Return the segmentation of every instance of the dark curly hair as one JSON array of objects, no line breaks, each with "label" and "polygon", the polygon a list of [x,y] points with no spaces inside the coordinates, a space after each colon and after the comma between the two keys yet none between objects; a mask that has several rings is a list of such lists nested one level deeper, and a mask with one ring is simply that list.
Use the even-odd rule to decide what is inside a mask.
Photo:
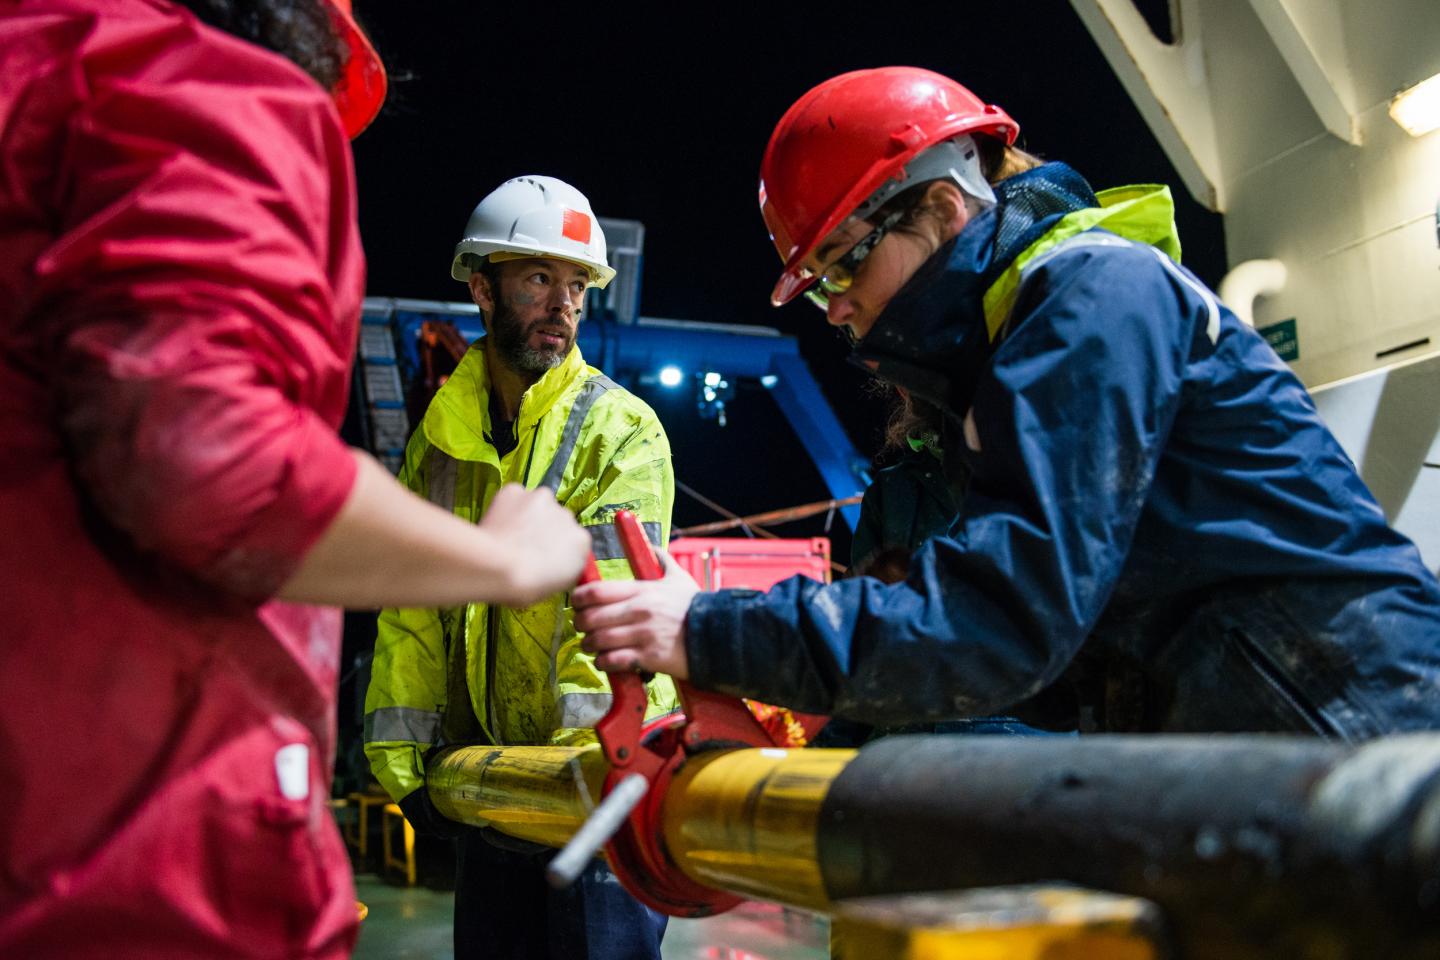
[{"label": "dark curly hair", "polygon": [[336,24],[325,0],[174,0],[189,9],[205,23],[280,54],[295,63],[327,90],[333,89],[340,78],[348,57],[348,48],[336,29]]}]

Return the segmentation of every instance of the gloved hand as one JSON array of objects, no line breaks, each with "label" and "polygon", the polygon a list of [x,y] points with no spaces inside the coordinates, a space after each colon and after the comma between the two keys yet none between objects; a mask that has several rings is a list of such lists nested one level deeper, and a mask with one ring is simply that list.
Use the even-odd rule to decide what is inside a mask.
[{"label": "gloved hand", "polygon": [[445,839],[454,839],[462,836],[467,829],[472,829],[467,825],[451,820],[443,815],[434,805],[425,788],[421,786],[397,802],[404,815],[416,832],[420,835]]}]

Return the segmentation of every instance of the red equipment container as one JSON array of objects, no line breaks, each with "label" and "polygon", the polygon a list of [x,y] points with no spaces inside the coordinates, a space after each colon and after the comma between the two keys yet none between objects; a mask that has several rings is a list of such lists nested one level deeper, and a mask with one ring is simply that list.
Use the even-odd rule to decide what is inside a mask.
[{"label": "red equipment container", "polygon": [[737,587],[766,590],[775,584],[796,574],[803,574],[824,583],[830,583],[830,542],[826,537],[795,539],[755,539],[735,537],[701,538],[684,537],[671,542],[667,552],[692,575],[704,590],[714,590]]},{"label": "red equipment container", "polygon": [[[706,590],[729,588],[748,588],[762,591],[796,574],[802,574],[824,583],[831,582],[830,541],[824,537],[796,539],[755,539],[735,537],[706,538],[686,537],[671,541],[667,551]],[[828,718],[747,700],[749,710],[778,744],[794,747],[803,746],[817,734]]]}]

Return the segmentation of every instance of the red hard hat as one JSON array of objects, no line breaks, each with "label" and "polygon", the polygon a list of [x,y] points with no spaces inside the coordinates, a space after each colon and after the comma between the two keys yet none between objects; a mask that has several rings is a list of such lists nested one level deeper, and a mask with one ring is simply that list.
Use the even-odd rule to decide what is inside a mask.
[{"label": "red hard hat", "polygon": [[349,57],[342,75],[332,94],[347,134],[353,139],[368,126],[377,114],[386,95],[388,82],[383,64],[374,48],[354,19],[352,12],[352,0],[327,0],[333,16],[337,30],[349,49]]},{"label": "red hard hat", "polygon": [[771,295],[776,306],[795,298],[812,280],[800,275],[800,263],[837,226],[891,177],[904,176],[904,166],[929,146],[970,131],[989,134],[1011,145],[1020,129],[1001,108],[986,104],[963,86],[932,71],[910,67],[886,67],[846,73],[821,83],[799,99],[783,116],[773,132],[762,161],[759,195],[762,215],[785,266]]}]

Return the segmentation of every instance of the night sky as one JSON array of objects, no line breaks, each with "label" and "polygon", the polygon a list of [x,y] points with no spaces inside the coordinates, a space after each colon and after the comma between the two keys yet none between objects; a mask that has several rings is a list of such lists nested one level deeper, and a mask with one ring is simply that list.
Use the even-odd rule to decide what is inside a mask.
[{"label": "night sky", "polygon": [[[1167,182],[1175,193],[1186,264],[1211,286],[1225,273],[1221,219],[1195,204],[1074,12],[1061,0],[1017,0],[986,4],[952,3],[667,6],[487,4],[443,4],[465,15],[440,15],[440,4],[357,3],[393,78],[388,108],[355,143],[362,231],[370,263],[370,295],[464,301],[467,290],[448,276],[451,251],[472,208],[487,192],[512,175],[535,173],[560,177],[587,193],[598,216],[641,220],[647,227],[641,308],[643,316],[771,326],[795,337],[859,450],[877,451],[884,403],[865,393],[865,376],[845,363],[846,348],[804,300],[773,310],[766,300],[780,264],[757,212],[758,162],[772,127],[789,105],[814,84],[848,69],[897,64],[923,66],[951,76],[1009,112],[1022,126],[1022,147],[1076,167],[1097,189],[1132,182]],[[695,415],[690,390],[636,389],[659,413],[672,440],[677,478],[741,514],[823,499],[829,495],[767,394],[741,384],[724,429]],[[676,527],[716,519],[716,515],[684,495],[676,495]],[[787,536],[820,534],[824,518],[779,528]],[[837,560],[848,557],[848,535],[837,518],[832,533]]]}]

